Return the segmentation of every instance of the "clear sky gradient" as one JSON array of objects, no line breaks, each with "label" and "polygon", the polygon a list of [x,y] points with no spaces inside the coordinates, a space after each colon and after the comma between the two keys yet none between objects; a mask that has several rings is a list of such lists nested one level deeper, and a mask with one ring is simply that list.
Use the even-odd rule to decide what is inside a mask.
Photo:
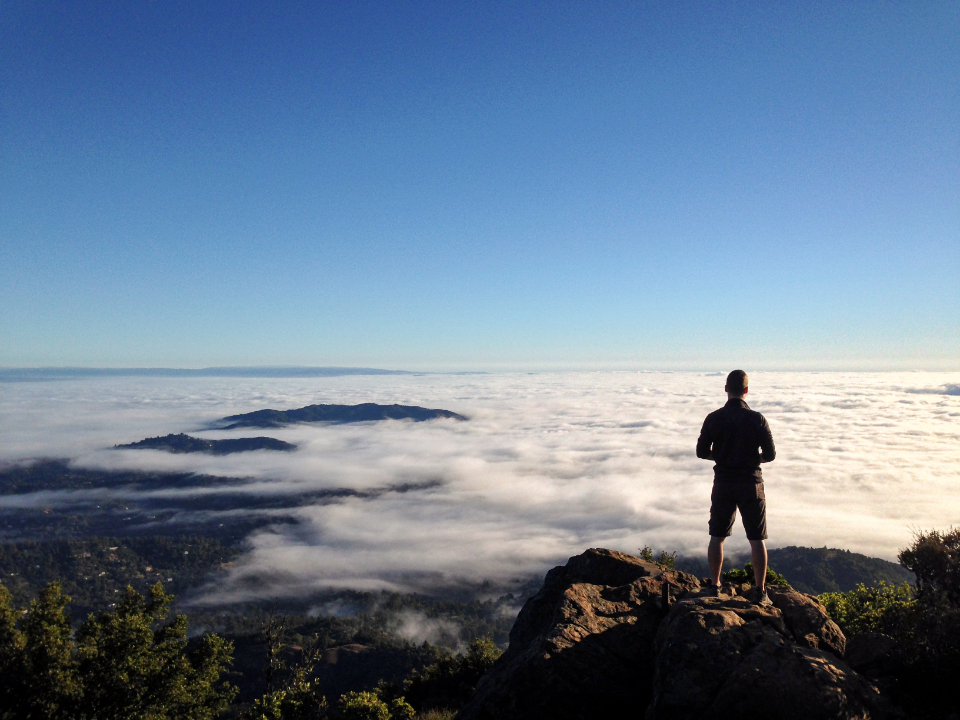
[{"label": "clear sky gradient", "polygon": [[177,366],[267,364],[358,365],[414,369],[593,367],[811,369],[960,369],[960,4],[953,2],[699,2],[142,2],[0,2],[0,365]]}]

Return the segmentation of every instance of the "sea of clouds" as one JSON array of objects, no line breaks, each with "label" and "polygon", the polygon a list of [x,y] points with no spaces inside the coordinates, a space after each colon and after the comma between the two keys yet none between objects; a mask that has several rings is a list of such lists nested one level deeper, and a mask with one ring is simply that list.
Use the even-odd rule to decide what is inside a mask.
[{"label": "sea of clouds", "polygon": [[[299,378],[100,378],[42,382],[0,383],[0,462],[15,463],[41,457],[65,457],[82,467],[186,471],[249,479],[239,486],[156,490],[151,493],[179,497],[220,492],[300,496],[332,489],[353,489],[363,494],[301,505],[283,512],[297,521],[256,531],[247,540],[247,551],[210,593],[217,601],[300,596],[330,588],[426,590],[488,580],[503,584],[540,573],[591,546],[634,552],[643,545],[703,555],[712,475],[711,464],[697,459],[693,451],[704,416],[724,403],[724,376],[710,373],[570,372]],[[771,546],[830,546],[894,560],[916,529],[946,528],[960,520],[960,373],[757,373],[752,373],[748,402],[768,418],[779,451],[776,462],[764,466]],[[211,431],[203,429],[222,416],[265,408],[288,409],[316,403],[361,403],[396,403],[448,409],[470,417],[467,422],[448,420]],[[295,453],[259,452],[220,456],[112,449],[113,445],[174,432],[217,438],[269,435],[299,445]],[[747,549],[739,524],[728,547],[734,552]],[[0,504],[31,503],[30,497],[6,497]],[[101,492],[121,496],[137,491],[120,488]]]}]

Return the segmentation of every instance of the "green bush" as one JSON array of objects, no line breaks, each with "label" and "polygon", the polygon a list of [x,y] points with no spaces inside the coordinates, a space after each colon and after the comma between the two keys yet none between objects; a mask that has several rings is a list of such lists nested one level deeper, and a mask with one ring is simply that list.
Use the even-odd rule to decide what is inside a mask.
[{"label": "green bush", "polygon": [[827,611],[849,637],[868,632],[882,632],[896,639],[900,666],[896,674],[895,699],[920,717],[946,717],[956,710],[955,679],[960,673],[960,530],[952,529],[946,532],[933,531],[917,534],[913,545],[901,551],[899,557],[901,564],[917,576],[917,586],[881,584],[874,588],[860,585],[850,592],[826,593],[819,597]]},{"label": "green bush", "polygon": [[[747,562],[742,570],[733,569],[724,573],[720,579],[724,582],[729,582],[738,584],[755,582],[754,573],[752,562]],[[774,571],[772,568],[768,567],[766,572],[765,581],[767,586],[789,586],[787,579],[782,575]]]},{"label": "green bush", "polygon": [[70,599],[55,582],[43,587],[23,616],[13,608],[9,592],[0,584],[0,673],[4,688],[0,693],[0,718],[94,718],[101,720],[182,718],[186,720],[206,720],[226,709],[236,690],[218,679],[232,658],[232,645],[215,635],[206,636],[192,652],[187,652],[187,620],[182,615],[163,625],[174,597],[165,593],[160,582],[151,588],[149,601],[129,587],[114,612],[89,616],[74,635],[65,609]]},{"label": "green bush", "polygon": [[853,590],[848,592],[830,592],[819,595],[819,600],[824,606],[830,616],[848,637],[868,632],[881,632],[891,635],[901,635],[916,604],[912,589],[908,583],[894,586],[881,582],[875,587],[870,587],[860,584]]},{"label": "green bush", "polygon": [[651,562],[663,566],[668,569],[676,569],[675,560],[677,552],[669,553],[663,549],[658,556],[654,556],[654,552],[648,545],[639,550],[639,558],[647,562]]},{"label": "green bush", "polygon": [[417,711],[422,712],[433,709],[458,709],[464,706],[472,694],[479,680],[502,654],[491,638],[480,638],[471,642],[465,655],[441,656],[436,663],[425,668],[421,671],[414,671],[411,676],[404,684],[404,696]]},{"label": "green bush", "polygon": [[338,715],[341,720],[392,720],[389,706],[374,692],[362,691],[364,692],[349,692],[341,696],[338,705]]},{"label": "green bush", "polygon": [[277,690],[269,691],[262,697],[255,700],[253,704],[242,716],[247,720],[315,720],[328,717],[329,710],[326,698],[320,693],[318,687],[308,678],[314,666],[308,663],[304,663],[295,668],[292,677],[284,686]]}]

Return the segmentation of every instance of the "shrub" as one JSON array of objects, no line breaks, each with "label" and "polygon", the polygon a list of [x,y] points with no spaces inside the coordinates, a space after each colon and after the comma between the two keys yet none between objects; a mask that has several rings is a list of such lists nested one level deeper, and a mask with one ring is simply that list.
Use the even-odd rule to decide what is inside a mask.
[{"label": "shrub", "polygon": [[952,528],[943,532],[934,530],[916,533],[913,545],[899,552],[899,560],[903,566],[915,573],[917,579],[915,612],[911,622],[901,629],[898,637],[906,665],[901,675],[903,691],[911,703],[945,715],[956,710],[956,698],[953,683],[960,672],[960,529]]},{"label": "shrub", "polygon": [[413,720],[416,714],[414,708],[401,697],[393,699],[387,704],[390,711],[391,720]]},{"label": "shrub", "polygon": [[338,715],[341,720],[391,720],[390,707],[376,693],[364,691],[362,692],[349,692],[341,696],[338,705]]},{"label": "shrub", "polygon": [[311,663],[304,663],[296,667],[290,680],[280,689],[266,692],[263,697],[256,699],[250,708],[242,715],[247,720],[314,720],[327,717],[329,709],[326,699],[319,691],[318,686],[308,679],[314,667]]},{"label": "shrub", "polygon": [[896,586],[881,582],[875,587],[870,587],[860,584],[853,590],[848,592],[830,592],[819,595],[819,599],[832,619],[838,624],[843,632],[849,637],[868,632],[882,632],[893,636],[902,635],[908,623],[908,618],[912,612],[916,602],[913,596],[913,590],[907,582]]},{"label": "shrub", "polygon": [[469,700],[479,680],[502,654],[491,638],[480,638],[471,642],[466,653],[462,655],[440,657],[436,663],[425,668],[421,671],[414,671],[404,685],[404,695],[413,707],[421,712],[433,709],[459,709]]},{"label": "shrub", "polygon": [[[722,582],[741,583],[754,583],[755,581],[752,562],[747,562],[742,570],[733,569],[724,573],[721,578]],[[767,586],[789,586],[788,582],[784,576],[774,571],[772,568],[768,567],[766,572],[765,581]]]},{"label": "shrub", "polygon": [[653,551],[648,545],[639,550],[639,558],[647,562],[652,562],[671,570],[676,569],[675,560],[677,552],[669,553],[663,549],[658,556],[655,556]]},{"label": "shrub", "polygon": [[65,609],[70,600],[57,583],[49,583],[40,592],[18,624],[9,593],[0,584],[0,663],[5,689],[1,695],[0,717],[89,718],[104,720],[135,718],[206,720],[226,709],[236,690],[217,681],[231,658],[232,645],[215,635],[206,636],[192,652],[186,652],[187,621],[182,615],[163,625],[174,597],[165,593],[160,582],[151,588],[149,601],[129,587],[115,612],[90,616],[74,635]]},{"label": "shrub", "polygon": [[916,605],[917,610],[897,635],[904,664],[899,676],[905,706],[913,706],[927,709],[931,715],[941,714],[948,715],[957,709],[955,682],[960,672],[960,610],[940,599],[935,601],[919,600]]},{"label": "shrub", "polygon": [[399,693],[399,688],[394,684],[381,681],[374,691],[351,691],[340,696],[335,708],[331,709],[318,684],[310,678],[321,655],[315,642],[308,642],[301,659],[293,668],[289,678],[277,689],[272,689],[272,681],[278,669],[283,669],[277,661],[284,646],[282,634],[285,621],[272,618],[265,626],[263,633],[268,645],[266,673],[269,679],[267,692],[242,714],[243,720],[413,720],[416,712]]},{"label": "shrub", "polygon": [[449,709],[432,709],[416,715],[414,720],[453,720],[456,716],[457,712]]},{"label": "shrub", "polygon": [[825,593],[819,597],[829,614],[849,637],[868,632],[882,632],[896,639],[901,666],[896,675],[895,699],[920,717],[945,717],[957,709],[953,683],[960,672],[960,530],[952,529],[946,532],[933,531],[918,533],[912,546],[901,551],[899,557],[902,565],[916,574],[918,587],[912,588],[906,583],[897,586],[881,584],[873,589],[860,584],[855,590],[844,593]]}]

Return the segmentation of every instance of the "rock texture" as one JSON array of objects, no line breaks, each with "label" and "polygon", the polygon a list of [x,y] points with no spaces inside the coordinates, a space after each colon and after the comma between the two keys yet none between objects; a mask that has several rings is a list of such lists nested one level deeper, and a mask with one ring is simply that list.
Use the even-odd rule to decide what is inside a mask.
[{"label": "rock texture", "polygon": [[845,651],[845,637],[814,598],[787,588],[770,590],[773,606],[764,608],[751,601],[749,586],[725,586],[718,597],[709,597],[695,577],[610,550],[591,549],[549,572],[539,593],[524,605],[511,632],[509,649],[481,680],[472,699],[457,717],[461,720],[589,720],[624,716],[652,720],[690,718],[784,719],[851,718],[864,720],[902,717],[869,680],[861,676],[841,659]]},{"label": "rock texture", "polygon": [[789,587],[770,587],[767,592],[774,605],[779,612],[793,640],[803,646],[825,650],[840,658],[844,657],[846,641],[842,631],[830,618],[815,596],[800,593]]},{"label": "rock texture", "polygon": [[663,585],[669,586],[673,597],[700,587],[692,575],[668,570],[625,554],[603,549],[592,549],[549,572],[541,591],[524,605],[511,632],[509,649],[481,680],[472,699],[459,715],[460,720],[523,718],[612,718],[625,714],[638,717],[649,702],[654,668],[652,648],[657,628],[666,613],[663,604]]},{"label": "rock texture", "polygon": [[732,589],[718,597],[691,597],[679,601],[659,628],[655,643],[656,664],[653,697],[646,714],[647,719],[676,718],[834,720],[840,718],[894,718],[897,714],[874,685],[851,669],[841,658],[846,640],[815,599],[788,589],[769,592],[774,605],[763,609]]}]

